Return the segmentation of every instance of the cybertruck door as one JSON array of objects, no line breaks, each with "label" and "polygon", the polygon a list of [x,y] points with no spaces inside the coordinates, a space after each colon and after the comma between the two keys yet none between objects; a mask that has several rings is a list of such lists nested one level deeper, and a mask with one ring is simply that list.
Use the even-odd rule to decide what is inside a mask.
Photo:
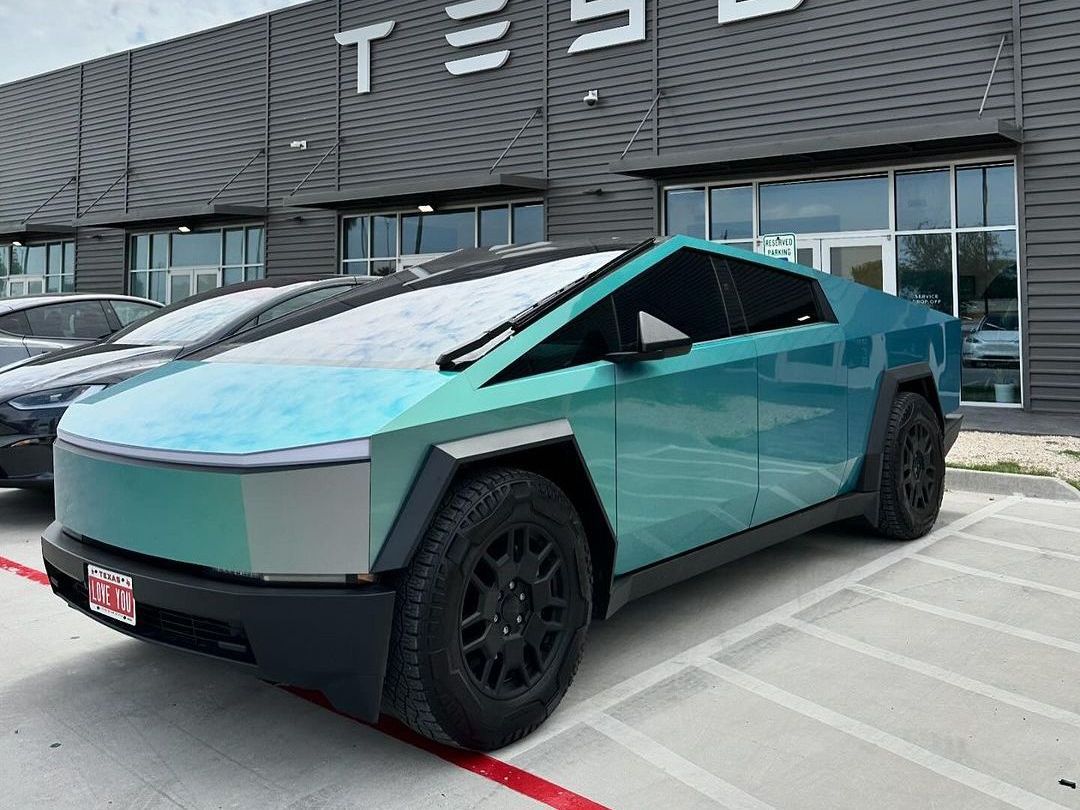
[{"label": "cybertruck door", "polygon": [[729,258],[728,264],[743,307],[747,330],[756,342],[759,440],[759,492],[752,523],[756,526],[836,497],[843,482],[848,462],[847,391],[847,370],[843,361],[845,337],[816,281],[812,278]]},{"label": "cybertruck door", "polygon": [[623,574],[748,528],[757,495],[757,359],[752,338],[731,335],[728,306],[710,254],[684,249],[654,266],[614,294],[622,348],[628,349],[627,336],[636,334],[637,316],[643,310],[696,340],[690,352],[684,356],[619,363],[616,368],[616,452],[618,548],[615,573]]}]

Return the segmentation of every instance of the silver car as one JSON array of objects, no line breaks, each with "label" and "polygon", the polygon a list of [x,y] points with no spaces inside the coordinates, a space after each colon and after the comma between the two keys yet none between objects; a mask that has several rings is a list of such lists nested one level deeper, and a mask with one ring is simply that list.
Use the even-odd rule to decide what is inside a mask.
[{"label": "silver car", "polygon": [[41,295],[0,299],[0,367],[40,354],[83,345],[107,337],[154,312],[162,306],[158,302],[130,296],[82,294],[47,294]]}]

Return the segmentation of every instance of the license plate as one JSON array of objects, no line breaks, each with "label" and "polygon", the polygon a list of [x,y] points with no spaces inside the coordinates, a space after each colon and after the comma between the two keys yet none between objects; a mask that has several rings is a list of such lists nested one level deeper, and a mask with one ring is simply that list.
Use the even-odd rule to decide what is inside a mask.
[{"label": "license plate", "polygon": [[88,565],[87,572],[90,610],[133,626],[136,624],[136,607],[133,591],[133,583],[130,577],[100,568],[93,565]]}]

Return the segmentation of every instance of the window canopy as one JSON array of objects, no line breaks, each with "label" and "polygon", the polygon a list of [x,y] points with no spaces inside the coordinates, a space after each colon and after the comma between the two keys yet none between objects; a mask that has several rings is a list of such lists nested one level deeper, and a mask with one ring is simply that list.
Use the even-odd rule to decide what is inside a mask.
[{"label": "window canopy", "polygon": [[668,178],[693,175],[716,177],[813,166],[943,155],[955,156],[962,152],[1004,147],[1013,148],[1022,141],[1022,132],[1011,123],[997,119],[962,118],[928,121],[921,123],[874,128],[856,127],[820,131],[812,134],[729,142],[705,149],[618,160],[608,165],[612,173],[648,178]]},{"label": "window canopy", "polygon": [[310,192],[286,197],[283,203],[288,206],[332,209],[379,206],[435,205],[484,197],[501,197],[541,192],[547,189],[547,180],[541,177],[503,173],[476,173],[414,179],[398,182],[354,187],[339,191]]}]

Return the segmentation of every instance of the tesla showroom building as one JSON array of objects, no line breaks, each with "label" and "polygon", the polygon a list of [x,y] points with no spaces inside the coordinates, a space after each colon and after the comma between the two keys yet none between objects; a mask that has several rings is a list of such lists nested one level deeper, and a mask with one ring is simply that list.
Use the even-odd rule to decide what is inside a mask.
[{"label": "tesla showroom building", "polygon": [[549,240],[688,234],[761,250],[763,235],[794,234],[799,261],[956,315],[964,320],[963,396],[968,403],[1080,414],[1080,10],[1073,0],[469,0],[316,0],[252,19],[0,86],[0,294],[63,290],[129,292],[171,302],[209,288],[272,274],[383,274],[432,255],[467,247]]}]

